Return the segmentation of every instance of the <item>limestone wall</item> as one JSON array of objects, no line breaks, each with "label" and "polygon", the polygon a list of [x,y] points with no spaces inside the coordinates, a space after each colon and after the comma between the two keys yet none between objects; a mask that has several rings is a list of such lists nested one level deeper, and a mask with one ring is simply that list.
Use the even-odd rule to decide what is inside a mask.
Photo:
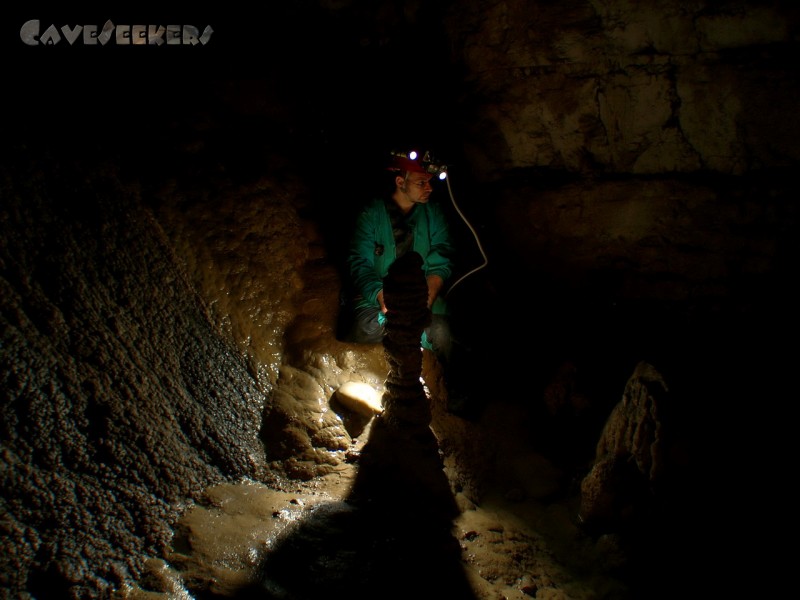
[{"label": "limestone wall", "polygon": [[797,219],[795,206],[800,118],[793,104],[800,82],[791,65],[798,55],[796,7],[780,2],[608,2],[573,0],[565,3],[485,2],[477,0],[452,6],[447,21],[453,61],[466,73],[458,103],[466,164],[453,170],[453,183],[464,180],[459,197],[470,218],[484,229],[494,265],[515,278],[531,277],[536,294],[578,294],[599,303],[679,301],[686,308],[712,309],[728,302],[747,309],[783,296]]}]

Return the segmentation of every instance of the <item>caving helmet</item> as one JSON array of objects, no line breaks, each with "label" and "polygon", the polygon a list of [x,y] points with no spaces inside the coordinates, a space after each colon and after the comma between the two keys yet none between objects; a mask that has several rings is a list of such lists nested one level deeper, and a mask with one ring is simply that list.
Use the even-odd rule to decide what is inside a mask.
[{"label": "caving helmet", "polygon": [[436,161],[433,157],[430,151],[426,151],[423,155],[413,150],[408,152],[402,152],[392,151],[390,163],[388,170],[398,172],[414,172],[430,174],[435,176],[442,181],[447,177],[447,166]]}]

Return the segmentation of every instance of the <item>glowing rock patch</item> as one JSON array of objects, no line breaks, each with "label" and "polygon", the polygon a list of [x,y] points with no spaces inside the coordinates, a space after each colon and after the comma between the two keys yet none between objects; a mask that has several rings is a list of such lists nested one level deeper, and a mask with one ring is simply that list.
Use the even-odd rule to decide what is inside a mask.
[{"label": "glowing rock patch", "polygon": [[361,382],[346,382],[335,391],[335,397],[343,406],[359,414],[366,416],[371,417],[382,412],[383,408],[380,395],[371,385]]}]

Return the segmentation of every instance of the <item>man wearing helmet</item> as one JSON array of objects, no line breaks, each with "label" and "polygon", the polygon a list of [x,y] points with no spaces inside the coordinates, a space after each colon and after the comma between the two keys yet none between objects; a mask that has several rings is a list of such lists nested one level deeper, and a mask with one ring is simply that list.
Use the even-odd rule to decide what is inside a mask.
[{"label": "man wearing helmet", "polygon": [[[452,358],[453,342],[450,328],[449,313],[443,294],[445,286],[452,274],[454,249],[447,220],[439,203],[430,203],[432,171],[430,164],[404,156],[394,156],[390,168],[393,173],[393,191],[388,197],[375,199],[368,203],[358,215],[347,256],[347,264],[354,296],[351,315],[353,321],[341,337],[343,341],[359,343],[380,343],[383,338],[387,309],[383,295],[383,280],[393,262],[409,251],[417,252],[422,258],[424,272],[428,288],[428,307],[431,311],[431,322],[422,335],[421,346],[434,352],[447,371]],[[448,386],[448,407],[455,410],[457,392]]]}]

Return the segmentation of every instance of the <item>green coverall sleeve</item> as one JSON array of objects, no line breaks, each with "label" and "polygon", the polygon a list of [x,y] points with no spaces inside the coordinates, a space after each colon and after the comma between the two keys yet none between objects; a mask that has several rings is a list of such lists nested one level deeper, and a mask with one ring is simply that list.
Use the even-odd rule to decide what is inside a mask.
[{"label": "green coverall sleeve", "polygon": [[382,278],[376,265],[377,254],[376,249],[381,242],[380,237],[380,221],[375,215],[375,209],[366,208],[358,216],[350,244],[347,263],[351,278],[356,294],[360,295],[371,304],[377,305],[377,294],[383,288]]}]

